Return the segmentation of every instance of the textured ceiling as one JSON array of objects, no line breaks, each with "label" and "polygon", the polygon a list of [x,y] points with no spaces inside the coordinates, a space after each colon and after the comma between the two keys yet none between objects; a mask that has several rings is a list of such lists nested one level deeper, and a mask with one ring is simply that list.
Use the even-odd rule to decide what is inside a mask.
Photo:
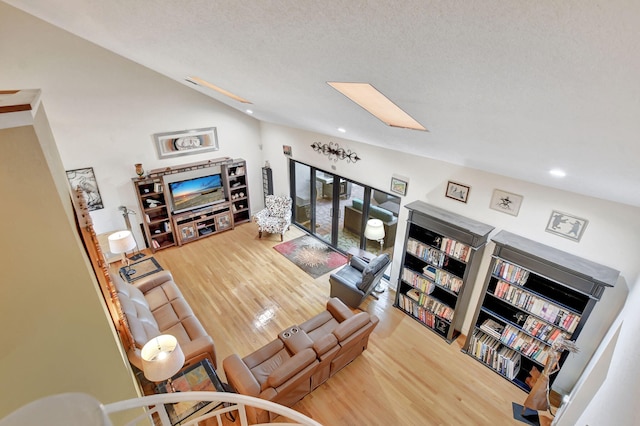
[{"label": "textured ceiling", "polygon": [[[6,0],[7,3],[154,70],[242,111],[246,106],[207,89],[200,89],[184,81],[185,76],[196,75],[253,102],[254,116],[259,119],[424,156],[605,199],[640,206],[640,3],[636,0],[447,1],[279,0],[268,1],[162,0]],[[430,130],[426,132],[389,128],[327,85],[327,81],[369,82]],[[549,168],[565,168],[568,177],[560,180],[548,175]],[[338,127],[346,128],[347,134],[337,132]]]}]

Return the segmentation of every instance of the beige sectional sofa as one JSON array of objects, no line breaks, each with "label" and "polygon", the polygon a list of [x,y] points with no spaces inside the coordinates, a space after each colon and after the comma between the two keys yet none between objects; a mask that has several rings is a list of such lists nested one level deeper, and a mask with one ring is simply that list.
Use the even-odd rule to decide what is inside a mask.
[{"label": "beige sectional sofa", "polygon": [[142,371],[141,348],[152,338],[162,334],[170,334],[176,337],[185,356],[185,365],[191,360],[205,356],[211,360],[213,366],[216,367],[216,354],[213,338],[209,336],[181,293],[170,272],[165,270],[137,280],[130,284],[114,273],[110,274],[116,289],[118,298],[134,341],[134,345],[126,350],[130,363]]},{"label": "beige sectional sofa", "polygon": [[[378,323],[378,318],[366,312],[354,313],[342,302],[336,298],[332,298],[328,301],[326,310],[301,324],[292,326],[281,332],[275,340],[243,358],[235,354],[224,359],[223,366],[228,382],[239,393],[272,401],[287,406],[293,405],[352,361],[367,348],[369,336]],[[270,412],[247,407],[247,415],[250,423],[265,423],[274,419]]]}]

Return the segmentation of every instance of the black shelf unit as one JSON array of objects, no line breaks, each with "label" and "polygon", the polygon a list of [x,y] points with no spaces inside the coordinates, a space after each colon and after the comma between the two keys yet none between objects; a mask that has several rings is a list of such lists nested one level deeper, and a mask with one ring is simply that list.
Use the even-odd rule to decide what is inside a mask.
[{"label": "black shelf unit", "polygon": [[[574,340],[578,337],[595,305],[600,299],[606,287],[613,287],[620,273],[613,269],[502,230],[492,238],[495,248],[482,292],[481,301],[474,315],[473,327],[466,339],[463,351],[528,393],[531,389],[527,381],[533,368],[542,371],[551,350],[552,343],[561,336],[569,340]],[[559,365],[561,369],[567,356],[567,351],[560,356]],[[557,372],[549,378],[550,386],[557,376]]]},{"label": "black shelf unit", "polygon": [[404,206],[409,210],[409,214],[399,283],[394,306],[401,310],[442,337],[450,343],[458,336],[469,301],[470,287],[476,278],[482,252],[493,227],[420,201],[416,201]]},{"label": "black shelf unit", "polygon": [[274,193],[273,183],[272,170],[270,167],[262,167],[263,190],[263,194],[266,204],[266,199],[267,195],[273,195]]}]

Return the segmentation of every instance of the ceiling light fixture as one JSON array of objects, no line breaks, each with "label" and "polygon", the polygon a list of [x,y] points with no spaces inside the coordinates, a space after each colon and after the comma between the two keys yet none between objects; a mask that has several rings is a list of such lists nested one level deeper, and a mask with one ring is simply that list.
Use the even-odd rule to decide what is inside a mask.
[{"label": "ceiling light fixture", "polygon": [[428,131],[428,130],[371,85],[367,83],[328,82],[329,85],[389,126],[415,130]]},{"label": "ceiling light fixture", "polygon": [[186,81],[196,85],[206,87],[216,91],[237,101],[243,103],[251,104],[252,102],[249,101],[228,91],[221,88],[198,77],[191,76],[186,78]]},{"label": "ceiling light fixture", "polygon": [[555,177],[564,177],[566,176],[566,172],[560,169],[553,169],[549,171],[550,174]]},{"label": "ceiling light fixture", "polygon": [[246,109],[246,112],[249,114],[253,114],[253,110],[249,109]]},{"label": "ceiling light fixture", "polygon": [[341,127],[337,128],[338,131],[342,133],[346,133],[346,129],[345,129]]}]

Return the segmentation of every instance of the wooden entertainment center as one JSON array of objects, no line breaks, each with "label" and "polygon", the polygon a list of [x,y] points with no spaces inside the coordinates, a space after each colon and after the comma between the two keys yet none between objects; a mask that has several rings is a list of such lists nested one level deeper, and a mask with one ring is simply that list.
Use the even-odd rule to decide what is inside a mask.
[{"label": "wooden entertainment center", "polygon": [[[147,245],[153,252],[166,248],[191,242],[226,230],[233,229],[235,225],[251,221],[245,160],[225,157],[206,161],[151,170],[146,177],[132,179],[142,216],[142,223]],[[176,211],[170,185],[180,181],[183,177],[186,181],[208,176],[209,171],[215,179],[218,174],[224,195],[224,201],[216,200],[214,204],[197,206]]]}]

